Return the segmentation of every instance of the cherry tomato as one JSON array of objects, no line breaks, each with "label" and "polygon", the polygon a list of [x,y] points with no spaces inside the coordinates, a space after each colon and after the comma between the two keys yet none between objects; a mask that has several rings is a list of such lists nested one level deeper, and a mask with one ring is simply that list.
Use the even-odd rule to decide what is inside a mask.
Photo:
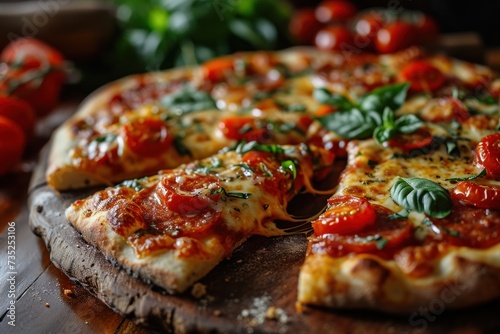
[{"label": "cherry tomato", "polygon": [[229,117],[221,120],[218,126],[219,128],[226,138],[240,141],[243,140],[248,141],[246,142],[255,141],[262,143],[269,142],[272,138],[272,132],[265,127],[258,127],[254,118],[250,117],[238,117]]},{"label": "cherry tomato", "polygon": [[0,116],[0,176],[11,170],[20,160],[25,147],[26,139],[24,134],[21,128],[9,119],[2,116]]},{"label": "cherry tomato", "polygon": [[401,70],[399,74],[399,81],[407,81],[411,84],[409,88],[411,92],[423,92],[421,91],[433,92],[437,90],[442,87],[445,82],[445,76],[439,69],[432,65],[424,61],[414,61],[404,66]]},{"label": "cherry tomato", "polygon": [[138,119],[125,124],[121,134],[128,148],[137,155],[147,157],[154,157],[160,155],[170,148],[173,139],[168,128],[166,123],[157,119],[148,118],[146,119]]},{"label": "cherry tomato", "polygon": [[315,45],[320,49],[325,50],[329,50],[340,51],[344,49],[348,46],[354,44],[354,38],[352,34],[346,27],[339,25],[325,27],[317,33],[315,37]]},{"label": "cherry tomato", "polygon": [[355,16],[357,10],[355,6],[350,2],[346,0],[328,0],[319,4],[315,12],[316,17],[319,22],[326,23],[330,23],[336,21],[344,21],[350,19]]},{"label": "cherry tomato", "polygon": [[426,128],[421,128],[410,134],[397,133],[391,140],[387,141],[387,145],[391,147],[398,147],[402,149],[406,152],[424,147],[430,145],[433,139],[432,134]]},{"label": "cherry tomato", "polygon": [[486,185],[479,184],[468,181],[461,181],[454,188],[452,193],[453,197],[460,201],[478,208],[488,209],[495,210],[500,210],[500,186]]},{"label": "cherry tomato", "polygon": [[388,217],[394,213],[390,210],[382,206],[372,205],[376,216],[374,223],[368,226],[359,232],[347,234],[326,234],[317,236],[313,239],[313,243],[311,249],[312,253],[326,253],[332,256],[344,256],[350,253],[377,253],[397,248],[403,245],[411,239],[412,224],[407,220],[390,220]]},{"label": "cherry tomato", "polygon": [[218,180],[215,176],[194,174],[189,176],[188,174],[174,177],[166,177],[162,179],[162,186],[165,190],[165,195],[167,207],[171,210],[179,213],[184,216],[191,216],[199,214],[207,210],[211,202],[217,202],[221,194],[217,192],[221,187]]},{"label": "cherry tomato", "polygon": [[365,41],[367,41],[367,46],[371,47],[371,48],[375,47],[375,40],[378,32],[384,24],[382,17],[375,11],[371,11],[359,19],[356,23],[354,28],[357,35]]},{"label": "cherry tomato", "polygon": [[201,67],[202,74],[204,79],[214,82],[219,82],[223,80],[234,71],[234,59],[222,57],[223,58],[218,58],[205,62]]},{"label": "cherry tomato", "polygon": [[436,39],[439,33],[439,29],[437,24],[433,18],[428,15],[424,14],[421,19],[416,22],[416,26],[418,33],[418,38],[419,42],[423,43],[430,42]]},{"label": "cherry tomato", "polygon": [[17,98],[13,97],[0,96],[0,115],[7,118],[11,120],[19,126],[23,131],[27,140],[29,140],[33,136],[35,129],[36,116],[34,110],[29,104],[24,101]]},{"label": "cherry tomato", "polygon": [[314,37],[318,31],[322,28],[322,24],[316,18],[315,14],[314,9],[306,8],[308,9],[297,10],[293,15],[290,21],[289,28],[291,35],[301,44],[310,45],[314,42]]},{"label": "cherry tomato", "polygon": [[486,169],[487,176],[493,178],[500,178],[500,133],[496,133],[494,134],[488,135],[482,138],[478,144],[475,151],[475,160],[478,167]]},{"label": "cherry tomato", "polygon": [[31,69],[34,68],[39,68],[48,65],[55,67],[61,66],[63,64],[64,60],[63,56],[55,49],[39,40],[32,38],[21,38],[12,42],[6,46],[0,55],[0,60],[11,65],[20,66]]},{"label": "cherry tomato", "polygon": [[312,224],[314,230],[316,235],[334,233],[342,235],[356,233],[375,223],[376,215],[374,208],[365,198],[348,195],[336,196],[329,199],[327,211],[324,213],[316,220]]},{"label": "cherry tomato", "polygon": [[415,27],[408,23],[400,21],[395,22],[387,25],[382,28],[377,32],[377,36],[375,42],[376,48],[379,53],[393,53],[400,50],[404,49],[416,43],[415,31]]}]

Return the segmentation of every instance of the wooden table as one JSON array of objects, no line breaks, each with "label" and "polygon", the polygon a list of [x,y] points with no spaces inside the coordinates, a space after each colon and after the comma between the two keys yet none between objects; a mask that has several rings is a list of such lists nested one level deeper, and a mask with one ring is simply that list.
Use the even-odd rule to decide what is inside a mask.
[{"label": "wooden table", "polygon": [[[145,333],[148,332],[114,312],[103,303],[86,291],[82,286],[68,278],[51,263],[48,252],[43,241],[32,233],[28,224],[29,214],[27,202],[28,190],[32,173],[38,159],[38,152],[47,141],[54,128],[75,111],[80,99],[72,97],[70,101],[62,103],[52,115],[38,124],[36,139],[28,149],[21,165],[13,172],[0,178],[0,318],[0,333]],[[8,263],[7,252],[8,240],[8,234],[9,222],[15,222],[15,256],[14,263]],[[7,316],[10,300],[15,300],[15,327],[9,325],[10,320]],[[8,272],[15,272],[15,296],[9,297],[10,284],[6,281],[13,275]],[[15,265],[12,270],[9,265]]]}]

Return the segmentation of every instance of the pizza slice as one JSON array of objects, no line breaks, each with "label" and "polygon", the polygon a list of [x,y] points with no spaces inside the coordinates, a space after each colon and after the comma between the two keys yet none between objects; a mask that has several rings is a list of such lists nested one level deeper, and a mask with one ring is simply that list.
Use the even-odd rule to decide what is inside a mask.
[{"label": "pizza slice", "polygon": [[322,193],[312,188],[312,181],[315,176],[324,174],[324,169],[331,167],[333,156],[326,151],[304,145],[293,146],[263,145],[256,142],[240,143],[235,150],[229,150],[206,159],[192,162],[171,170],[165,170],[154,176],[126,181],[118,185],[98,192],[92,196],[75,202],[66,211],[67,218],[89,244],[94,245],[108,258],[130,271],[170,292],[182,292],[206,274],[250,236],[255,234],[267,236],[284,235],[284,231],[277,228],[274,223],[276,219],[298,221],[287,212],[287,203],[302,188],[314,193]]},{"label": "pizza slice", "polygon": [[[337,308],[373,309],[393,313],[413,313],[447,293],[447,308],[465,307],[500,297],[500,190],[500,134],[496,128],[498,116],[475,115],[459,122],[432,124],[428,123],[412,133],[395,135],[381,145],[374,139],[350,142],[348,146],[348,164],[341,177],[336,193],[329,199],[326,212],[312,223],[314,232],[310,238],[305,262],[301,268],[298,287],[298,299],[299,303]],[[449,297],[450,286],[459,292]]]}]

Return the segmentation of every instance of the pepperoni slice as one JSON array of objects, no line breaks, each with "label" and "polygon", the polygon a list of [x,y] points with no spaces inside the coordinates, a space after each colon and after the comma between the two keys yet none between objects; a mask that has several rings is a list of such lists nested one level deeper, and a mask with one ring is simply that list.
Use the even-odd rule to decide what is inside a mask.
[{"label": "pepperoni slice", "polygon": [[126,124],[122,130],[122,136],[128,148],[137,155],[145,157],[155,157],[169,149],[173,140],[166,123],[158,119],[148,118],[144,119],[140,119],[132,121]]},{"label": "pepperoni slice", "polygon": [[216,192],[221,188],[218,178],[214,176],[193,174],[193,175],[182,174],[163,178],[160,184],[161,188],[166,199],[166,204],[168,209],[187,217],[195,216],[208,209],[211,203],[217,202],[220,197],[220,193]]},{"label": "pepperoni slice", "polygon": [[282,197],[290,190],[292,180],[284,173],[279,172],[280,163],[278,162],[273,154],[267,152],[253,151],[249,151],[242,156],[242,162],[248,165],[252,169],[256,179],[256,183],[264,189],[267,193]]},{"label": "pepperoni slice", "polygon": [[310,252],[320,254],[327,254],[334,257],[344,256],[350,253],[375,253],[380,254],[384,252],[391,252],[408,243],[411,239],[412,225],[408,220],[391,220],[387,218],[395,212],[381,206],[373,205],[377,215],[375,223],[358,233],[345,235],[333,234],[327,234],[313,238]]},{"label": "pepperoni slice", "polygon": [[433,223],[438,227],[440,231],[439,235],[432,236],[448,244],[459,246],[464,246],[474,248],[488,248],[500,242],[500,233],[497,232],[500,230],[500,212],[492,211],[460,204],[456,204],[453,209],[451,214],[443,219],[438,219],[432,218]]},{"label": "pepperoni slice", "polygon": [[167,174],[158,185],[141,191],[134,198],[134,202],[141,206],[143,216],[150,229],[160,231],[173,237],[190,236],[202,234],[210,229],[218,223],[222,212],[215,205],[219,198],[220,194],[214,194],[213,191],[221,188],[218,180],[215,176],[194,174],[190,175],[182,173],[180,174]]},{"label": "pepperoni slice", "polygon": [[398,147],[402,149],[406,152],[424,147],[430,145],[432,141],[433,137],[431,133],[426,128],[421,128],[412,133],[406,134],[400,133],[396,133],[392,139],[387,142],[388,146],[393,147]]}]

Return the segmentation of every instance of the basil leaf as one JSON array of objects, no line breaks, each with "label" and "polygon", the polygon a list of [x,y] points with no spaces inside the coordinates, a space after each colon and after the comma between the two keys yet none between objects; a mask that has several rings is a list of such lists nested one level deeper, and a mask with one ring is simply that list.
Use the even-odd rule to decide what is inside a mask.
[{"label": "basil leaf", "polygon": [[247,143],[243,141],[238,144],[235,149],[236,153],[241,154],[243,154],[251,151],[255,151],[266,152],[274,154],[281,154],[286,153],[284,149],[278,145],[274,144],[269,145],[261,144],[255,141],[249,142]]},{"label": "basil leaf", "polygon": [[138,179],[133,179],[135,180],[126,180],[116,186],[121,187],[126,187],[134,189],[135,191],[139,191],[145,188],[144,187],[141,183],[140,183]]},{"label": "basil leaf", "polygon": [[469,181],[474,180],[478,178],[484,177],[486,174],[486,169],[483,169],[479,174],[466,177],[450,178],[444,179],[447,181]]},{"label": "basil leaf", "polygon": [[386,247],[388,243],[387,239],[383,238],[381,235],[377,234],[374,235],[365,237],[361,237],[355,236],[354,241],[357,242],[366,243],[371,242],[375,242],[378,250],[381,250]]},{"label": "basil leaf", "polygon": [[390,193],[393,200],[396,203],[409,211],[414,211],[427,214],[427,215],[438,218],[443,218],[450,214],[452,206],[452,203],[448,191],[433,181],[421,178],[399,178],[392,187]]},{"label": "basil leaf", "polygon": [[323,88],[318,88],[313,91],[313,96],[319,103],[334,106],[343,111],[350,110],[356,107],[348,100],[348,99],[341,95],[336,93],[330,93],[327,89]]},{"label": "basil leaf", "polygon": [[251,195],[251,193],[232,192],[227,192],[225,188],[223,187],[222,187],[218,189],[212,189],[210,193],[213,194],[217,194],[221,193],[227,196],[228,197],[239,198],[244,199],[248,199]]},{"label": "basil leaf", "polygon": [[170,94],[164,96],[161,100],[161,104],[175,114],[180,116],[191,112],[212,109],[216,109],[216,105],[210,94],[204,91],[198,90],[191,86],[185,85],[184,87]]},{"label": "basil leaf", "polygon": [[360,109],[367,111],[369,110],[374,111],[381,113],[387,107],[391,108],[392,110],[396,110],[405,102],[409,85],[409,83],[399,83],[378,88],[372,91],[363,97],[358,101]]},{"label": "basil leaf", "polygon": [[283,169],[291,171],[293,176],[293,180],[295,180],[297,175],[297,170],[295,162],[291,160],[285,160],[287,161],[283,161],[281,165]]},{"label": "basil leaf", "polygon": [[382,126],[378,126],[374,131],[373,135],[379,145],[387,141],[393,137],[397,130],[393,127],[386,128]]},{"label": "basil leaf", "polygon": [[102,143],[106,142],[109,143],[115,140],[118,136],[115,134],[107,134],[97,137],[93,138],[92,141],[94,141],[98,143]]},{"label": "basil leaf", "polygon": [[417,116],[413,115],[403,115],[395,121],[395,126],[399,132],[407,134],[412,133],[419,129],[423,124],[423,123]]},{"label": "basil leaf", "polygon": [[340,111],[317,119],[325,128],[336,133],[342,137],[348,139],[363,139],[371,137],[376,127],[382,124],[382,119],[380,114],[376,112],[363,112],[358,109],[353,109],[349,111]]}]

